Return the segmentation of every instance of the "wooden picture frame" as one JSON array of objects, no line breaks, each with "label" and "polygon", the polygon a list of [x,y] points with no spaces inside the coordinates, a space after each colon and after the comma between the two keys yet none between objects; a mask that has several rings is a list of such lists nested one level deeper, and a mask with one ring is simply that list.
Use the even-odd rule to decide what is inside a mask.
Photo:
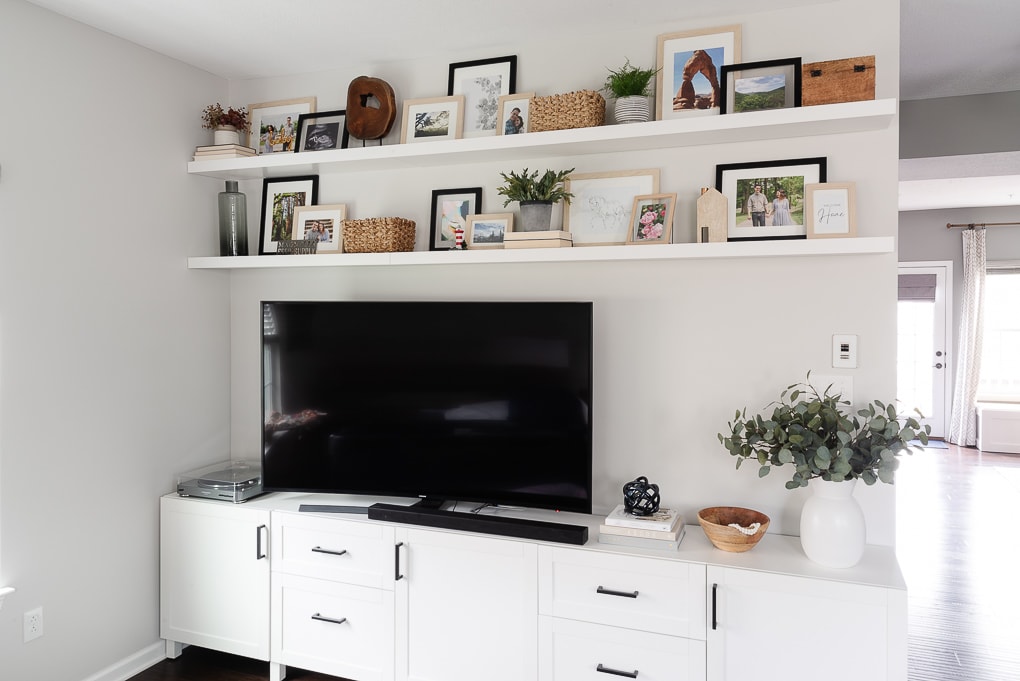
[{"label": "wooden picture frame", "polygon": [[575,196],[564,207],[563,230],[571,233],[573,246],[627,244],[630,227],[630,220],[635,197],[659,193],[659,168],[641,170],[571,174],[564,182],[564,189]]},{"label": "wooden picture frame", "polygon": [[640,195],[635,197],[630,220],[630,226],[627,245],[671,244],[673,222],[677,196],[677,193],[660,193],[656,194]]},{"label": "wooden picture frame", "polygon": [[535,96],[534,92],[499,96],[498,104],[497,135],[505,135],[522,134],[530,132],[530,109],[531,103]]},{"label": "wooden picture frame", "polygon": [[498,213],[496,214],[473,214],[467,216],[466,242],[468,249],[497,248],[502,248],[504,243],[504,236],[513,231],[514,213]]},{"label": "wooden picture frame", "polygon": [[305,97],[252,104],[248,106],[250,126],[248,146],[256,149],[258,155],[293,151],[295,144],[297,123],[300,115],[314,113],[316,105],[316,97]]},{"label": "wooden picture frame", "polygon": [[801,57],[725,65],[721,68],[722,80],[722,88],[721,113],[726,114],[800,107],[802,98],[802,70]]},{"label": "wooden picture frame", "polygon": [[272,178],[264,178],[263,183],[259,247],[259,255],[276,254],[278,241],[292,240],[295,208],[302,206],[311,206],[317,202],[318,182],[318,175]]},{"label": "wooden picture frame", "polygon": [[419,143],[445,140],[460,139],[463,135],[465,98],[462,94],[452,96],[404,100],[403,108],[400,143]]},{"label": "wooden picture frame", "polygon": [[[656,120],[664,120],[699,115],[719,113],[722,85],[721,66],[740,62],[741,32],[740,24],[664,34],[657,37]],[[714,84],[708,74],[714,74]]]},{"label": "wooden picture frame", "polygon": [[430,210],[430,234],[429,251],[450,250],[456,245],[454,228],[459,224],[466,232],[468,216],[480,213],[482,187],[473,188],[437,189],[432,191],[432,200]]},{"label": "wooden picture frame", "polygon": [[826,238],[855,237],[857,233],[856,218],[856,187],[854,182],[841,182],[839,183],[813,183],[805,185],[805,206],[807,238]]},{"label": "wooden picture frame", "polygon": [[332,111],[302,114],[298,118],[296,141],[294,147],[295,152],[330,150],[348,148],[349,142],[349,134],[346,123],[346,110],[336,110]]},{"label": "wooden picture frame", "polygon": [[497,127],[503,123],[499,117],[498,98],[503,95],[515,94],[517,59],[516,55],[497,57],[449,64],[448,89],[447,95],[461,95],[465,97],[463,137],[489,136],[497,134]]},{"label": "wooden picture frame", "polygon": [[341,253],[343,240],[343,222],[346,218],[346,204],[298,206],[294,210],[293,239],[298,240],[309,239],[318,231],[316,253]]},{"label": "wooden picture frame", "polygon": [[[807,238],[802,210],[806,184],[825,182],[827,158],[822,157],[716,165],[716,187],[727,199],[728,206],[727,241],[742,241]],[[777,194],[783,192],[782,198]]]}]

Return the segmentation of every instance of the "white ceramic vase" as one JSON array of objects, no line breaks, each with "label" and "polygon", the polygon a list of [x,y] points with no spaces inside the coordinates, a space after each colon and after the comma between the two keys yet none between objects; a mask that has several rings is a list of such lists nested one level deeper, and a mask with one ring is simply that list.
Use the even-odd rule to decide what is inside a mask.
[{"label": "white ceramic vase", "polygon": [[219,126],[213,129],[213,145],[240,144],[240,135],[238,129],[234,126]]},{"label": "white ceramic vase", "polygon": [[617,123],[624,123],[645,122],[650,120],[651,113],[650,98],[646,96],[630,96],[617,99],[614,110],[615,119]]},{"label": "white ceramic vase", "polygon": [[801,515],[800,531],[802,548],[810,560],[825,566],[836,568],[847,568],[856,565],[863,554],[866,536],[865,518],[861,507],[853,496],[856,480],[836,482],[813,479],[809,484],[811,495],[804,504]]}]

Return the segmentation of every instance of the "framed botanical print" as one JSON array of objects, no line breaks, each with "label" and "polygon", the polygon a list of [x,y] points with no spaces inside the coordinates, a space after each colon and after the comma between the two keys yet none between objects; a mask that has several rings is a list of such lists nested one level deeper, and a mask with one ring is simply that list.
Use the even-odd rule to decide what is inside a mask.
[{"label": "framed botanical print", "polygon": [[259,249],[259,255],[276,254],[278,242],[293,239],[296,208],[313,205],[317,202],[318,175],[277,178],[264,178],[263,184]]},{"label": "framed botanical print", "polygon": [[499,96],[515,94],[517,55],[506,56],[449,64],[448,95],[464,95],[464,118],[463,137],[473,137],[497,134],[497,127],[501,122],[499,115]]},{"label": "framed botanical print", "polygon": [[288,100],[282,100],[253,104],[248,107],[251,125],[249,146],[255,148],[259,155],[283,152],[290,152],[294,151],[298,121],[301,115],[315,112],[316,97],[307,97]]},{"label": "framed botanical print", "polygon": [[720,113],[721,85],[722,80],[721,69],[723,65],[740,62],[741,27],[736,25],[659,35],[657,42],[657,120],[678,118],[698,114]]}]

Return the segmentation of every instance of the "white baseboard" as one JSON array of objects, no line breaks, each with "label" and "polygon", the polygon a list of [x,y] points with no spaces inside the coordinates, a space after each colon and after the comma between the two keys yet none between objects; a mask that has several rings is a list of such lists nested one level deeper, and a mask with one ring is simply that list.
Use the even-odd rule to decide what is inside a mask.
[{"label": "white baseboard", "polygon": [[133,676],[165,659],[165,643],[161,640],[113,664],[82,681],[125,681]]}]

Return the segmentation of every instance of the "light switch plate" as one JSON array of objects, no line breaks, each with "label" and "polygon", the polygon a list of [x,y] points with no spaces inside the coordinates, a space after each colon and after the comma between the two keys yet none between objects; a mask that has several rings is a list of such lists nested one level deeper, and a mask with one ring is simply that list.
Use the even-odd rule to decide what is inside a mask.
[{"label": "light switch plate", "polygon": [[854,334],[834,334],[832,338],[832,364],[833,368],[857,368],[858,348],[858,336]]}]

